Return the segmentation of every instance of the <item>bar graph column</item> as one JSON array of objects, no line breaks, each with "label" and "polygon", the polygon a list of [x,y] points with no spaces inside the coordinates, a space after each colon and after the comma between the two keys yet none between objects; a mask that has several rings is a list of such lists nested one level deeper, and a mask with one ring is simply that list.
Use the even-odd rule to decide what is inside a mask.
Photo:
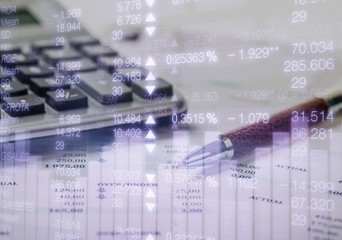
[{"label": "bar graph column", "polygon": [[157,237],[158,240],[166,239],[166,236],[172,234],[172,218],[173,214],[172,201],[173,197],[172,196],[172,181],[173,171],[169,167],[169,165],[165,164],[161,164],[158,168],[158,188],[157,203],[158,209],[157,216],[158,220],[157,227],[157,231],[160,232],[160,236]]},{"label": "bar graph column", "polygon": [[[342,153],[342,149],[341,145],[342,141],[342,133],[333,133],[330,143],[330,148],[329,171],[329,185],[327,185],[327,189],[329,196],[327,199],[333,201],[334,208],[331,212],[331,217],[336,219],[337,221],[341,222],[341,217],[339,209],[342,209],[342,174],[341,176],[342,163],[341,159]],[[342,238],[341,233],[339,233],[337,237]]]},{"label": "bar graph column", "polygon": [[[2,162],[1,176],[2,181],[6,182],[6,184],[2,184],[2,196],[1,213],[4,218],[11,218],[16,220],[12,221],[2,221],[0,225],[0,230],[4,237],[4,238],[9,239],[13,238],[14,226],[18,220],[17,211],[10,207],[12,202],[13,202],[15,197],[14,192],[15,188],[14,184],[15,178],[14,178],[16,170],[15,164],[14,160],[4,158]],[[14,151],[4,148],[3,152],[10,151]]]},{"label": "bar graph column", "polygon": [[272,171],[272,195],[275,199],[279,199],[283,204],[277,204],[272,206],[272,224],[271,228],[272,232],[272,239],[282,239],[286,240],[290,238],[290,232],[291,218],[290,216],[291,210],[290,187],[291,189],[290,175],[290,171],[284,166],[290,166],[290,144],[289,133],[283,133],[279,132],[273,134],[273,151],[272,156],[273,160]]},{"label": "bar graph column", "polygon": [[[208,238],[215,239],[219,239],[220,214],[221,214],[220,208],[219,179],[220,167],[219,163],[215,163],[215,164],[208,166],[204,168],[203,194],[203,236]],[[212,141],[217,139],[217,136],[219,136],[219,132],[205,132],[204,139],[206,144]],[[221,146],[217,146],[218,149]]]},{"label": "bar graph column", "polygon": [[233,174],[229,171],[229,167],[232,166],[232,163],[220,162],[219,189],[220,187],[220,237],[217,239],[236,239],[237,233],[237,202],[236,202],[238,187],[239,189],[238,183],[238,179],[237,179],[231,175]]},{"label": "bar graph column", "polygon": [[[144,181],[147,187],[143,189],[143,207],[142,205],[143,211],[143,220],[142,229],[145,234],[141,237],[144,239],[148,237],[152,240],[157,238],[157,215],[159,211],[159,206],[157,202],[157,185],[160,184],[156,181],[158,180],[156,173],[146,173],[144,177]],[[164,221],[159,221],[163,224],[164,224]]]},{"label": "bar graph column", "polygon": [[84,210],[80,213],[78,213],[74,214],[72,221],[73,225],[73,234],[77,237],[81,239],[86,239],[87,233],[87,225],[88,205],[88,200],[87,198],[88,194],[87,181],[87,177],[79,177],[74,180],[77,184],[77,188],[75,188],[79,190],[79,196],[84,196],[84,198],[83,198],[78,201],[74,201],[74,205],[78,208]]},{"label": "bar graph column", "polygon": [[260,168],[255,174],[255,178],[258,179],[258,187],[254,188],[254,193],[252,198],[254,203],[254,239],[271,239],[272,217],[272,206],[278,204],[279,199],[275,198],[272,192],[272,159],[271,148],[256,148],[255,151],[255,161],[260,163]]},{"label": "bar graph column", "polygon": [[46,170],[40,170],[42,171],[38,171],[38,176],[37,178],[39,183],[37,188],[37,221],[35,225],[36,225],[37,235],[37,239],[49,239],[49,233],[50,225],[49,226],[50,213],[50,171]]},{"label": "bar graph column", "polygon": [[101,159],[105,159],[105,161],[101,163],[97,163],[100,167],[100,172],[99,181],[100,185],[98,185],[93,193],[99,203],[100,208],[99,227],[99,232],[109,232],[113,231],[114,224],[113,209],[113,195],[112,190],[113,188],[109,186],[112,185],[113,181],[114,171],[114,165],[113,152],[104,150],[101,154]]},{"label": "bar graph column", "polygon": [[[118,174],[114,174],[114,185],[112,189],[113,197],[114,219],[114,229],[115,235],[115,239],[128,239],[124,233],[129,226],[128,224],[129,206],[128,201],[129,197],[126,186],[127,184],[124,178],[123,178]],[[115,141],[117,148],[122,150],[114,152],[115,171],[127,171],[129,168],[129,162],[126,160],[129,159],[129,151],[128,153],[129,145],[129,139],[125,137],[121,137],[116,139]]]},{"label": "bar graph column", "polygon": [[99,183],[101,183],[101,163],[97,161],[89,161],[88,166],[88,179],[87,186],[88,192],[87,199],[88,203],[87,210],[87,227],[86,225],[87,233],[87,239],[96,239],[98,238],[97,233],[99,231],[100,227],[100,206],[99,199],[97,193],[99,187]]},{"label": "bar graph column", "polygon": [[[25,198],[27,202],[32,202],[34,206],[34,208],[32,212],[27,212],[25,215],[25,233],[26,239],[37,239],[37,231],[36,227],[37,219],[37,211],[39,207],[37,204],[38,198],[37,200],[38,190],[38,167],[41,161],[41,157],[31,157],[29,162],[27,163],[26,164],[26,173],[25,180],[26,184],[25,193]],[[48,209],[45,210],[48,211]]]},{"label": "bar graph column", "polygon": [[[178,169],[174,169],[172,173],[172,214],[173,212],[172,219],[172,239],[176,234],[179,236],[186,235],[188,232],[188,218],[191,213],[189,212],[190,208],[186,206],[186,200],[182,199],[182,196],[187,196],[188,186],[188,176],[189,176],[187,168],[180,168]],[[183,146],[189,146],[189,132],[185,131],[175,131],[173,137],[173,146],[176,147]],[[195,215],[200,218],[203,214],[194,212]],[[177,160],[175,158],[175,163]]]},{"label": "bar graph column", "polygon": [[[334,232],[334,229],[329,230],[329,227],[325,227],[322,229],[323,224],[330,222],[322,219],[331,217],[335,211],[335,203],[328,192],[330,190],[333,188],[333,183],[329,181],[330,166],[328,154],[328,150],[310,150],[309,173],[309,181],[307,187],[309,194],[309,198],[306,200],[307,202],[306,206],[309,211],[307,216],[307,220],[309,228],[309,235],[311,239],[319,238],[323,236],[328,238],[329,236],[328,232],[330,231]],[[322,141],[321,145],[325,145]],[[320,232],[319,234],[316,232]]]},{"label": "bar graph column", "polygon": [[[141,137],[130,137],[129,140],[129,148],[130,150],[128,160],[128,168],[125,170],[123,170],[124,179],[128,186],[123,189],[128,193],[128,229],[129,231],[127,239],[136,239],[139,235],[143,240],[142,232],[151,227],[151,225],[155,226],[155,220],[149,218],[148,213],[155,214],[154,205],[152,209],[148,209],[143,199],[144,189],[143,183],[145,182],[144,175],[145,169],[145,152],[147,151],[144,145]],[[153,221],[151,222],[144,222],[147,221]]]},{"label": "bar graph column", "polygon": [[14,206],[18,206],[22,205],[24,206],[17,208],[19,209],[14,209],[14,212],[18,220],[15,225],[13,233],[13,239],[24,239],[25,237],[25,217],[26,213],[32,213],[34,210],[34,206],[33,202],[30,202],[25,199],[25,188],[26,184],[25,180],[26,174],[25,169],[25,162],[16,160],[15,163],[15,172],[14,176],[15,182],[14,189],[13,187],[14,195],[13,200]]},{"label": "bar graph column", "polygon": [[[236,220],[237,232],[236,239],[253,239],[255,232],[255,199],[254,188],[251,187],[254,183],[255,174],[256,172],[254,168],[255,165],[252,163],[246,163],[236,162],[230,169],[231,175],[236,178],[237,187],[236,200],[235,198],[237,216]],[[258,187],[260,181],[258,178]]]},{"label": "bar graph column", "polygon": [[307,217],[309,212],[308,205],[307,201],[304,202],[305,207],[301,208],[294,208],[294,203],[303,199],[309,199],[309,191],[303,191],[298,187],[302,184],[307,185],[309,182],[309,174],[308,176],[309,168],[309,139],[308,122],[308,118],[304,117],[300,117],[297,121],[292,121],[291,132],[291,159],[290,166],[288,166],[288,169],[291,173],[291,184],[292,184],[290,201],[291,205],[291,238],[295,238],[300,235],[303,240],[309,238],[309,234],[305,230],[308,226],[308,221]]},{"label": "bar graph column", "polygon": [[203,236],[205,229],[204,222],[205,208],[204,204],[206,199],[206,196],[204,190],[204,185],[206,180],[206,176],[204,175],[202,167],[198,167],[200,168],[188,169],[186,180],[186,187],[177,189],[174,193],[173,199],[179,199],[181,202],[183,210],[187,215],[187,225],[188,227],[187,232],[181,232],[190,238],[195,238],[199,236]]}]

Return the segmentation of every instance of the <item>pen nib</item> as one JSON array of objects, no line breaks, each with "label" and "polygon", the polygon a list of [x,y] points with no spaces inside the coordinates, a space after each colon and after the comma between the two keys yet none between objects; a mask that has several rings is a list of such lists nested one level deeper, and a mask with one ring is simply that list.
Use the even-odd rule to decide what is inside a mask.
[{"label": "pen nib", "polygon": [[217,140],[206,145],[198,148],[193,151],[184,158],[181,164],[183,165],[190,166],[202,166],[208,164],[209,162],[216,161],[219,159],[226,158],[231,159],[233,151],[233,147],[230,141],[228,142],[225,140]]}]

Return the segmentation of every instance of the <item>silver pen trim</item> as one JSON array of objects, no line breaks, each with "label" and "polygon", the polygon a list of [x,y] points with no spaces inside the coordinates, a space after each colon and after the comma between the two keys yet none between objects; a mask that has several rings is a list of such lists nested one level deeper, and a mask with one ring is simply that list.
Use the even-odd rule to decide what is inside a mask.
[{"label": "silver pen trim", "polygon": [[[229,138],[225,138],[223,141],[224,144],[227,149],[223,152],[225,155],[224,159],[231,160],[232,160],[234,153],[234,147],[230,139]],[[222,157],[223,159],[223,156]]]},{"label": "silver pen trim", "polygon": [[232,142],[227,138],[224,137],[219,140],[217,140],[206,145],[200,148],[196,149],[187,156],[183,161],[186,161],[187,166],[200,166],[208,164],[213,161],[217,161],[217,159],[226,160],[232,160],[234,153],[234,148]]},{"label": "silver pen trim", "polygon": [[342,110],[342,89],[337,91],[336,91],[322,98],[327,104],[329,108],[328,111],[333,111],[331,112],[336,113]]}]

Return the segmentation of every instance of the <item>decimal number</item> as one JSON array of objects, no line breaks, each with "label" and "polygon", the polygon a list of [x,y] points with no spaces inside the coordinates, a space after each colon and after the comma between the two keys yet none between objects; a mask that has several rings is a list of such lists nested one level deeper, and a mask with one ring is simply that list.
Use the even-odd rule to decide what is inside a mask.
[{"label": "decimal number", "polygon": [[184,113],[179,116],[177,114],[173,114],[172,117],[172,123],[177,124],[216,124],[218,121],[214,113]]},{"label": "decimal number", "polygon": [[310,122],[314,123],[318,122],[331,121],[331,123],[334,119],[333,112],[329,112],[327,113],[323,111],[311,111],[309,114],[304,111],[293,111],[292,114],[292,121],[295,122]]},{"label": "decimal number", "polygon": [[[80,235],[72,233],[66,233],[60,232],[56,232],[54,235],[54,239],[57,240],[69,239],[72,240],[78,240],[82,239]],[[77,210],[83,210],[81,209],[75,209],[75,213],[76,211]]]},{"label": "decimal number", "polygon": [[80,128],[76,128],[72,127],[74,128],[57,128],[56,131],[57,132],[57,136],[68,137],[79,137],[81,136],[81,132]]},{"label": "decimal number", "polygon": [[116,114],[114,115],[113,116],[114,124],[132,123],[140,123],[141,121],[141,116],[140,114],[134,115],[136,114],[129,114],[125,116],[121,114]]},{"label": "decimal number", "polygon": [[297,5],[301,5],[312,4],[323,3],[327,1],[325,0],[294,0],[294,4]]},{"label": "decimal number", "polygon": [[57,66],[56,65],[58,71],[76,71],[80,70],[81,66],[81,62],[79,61],[69,61],[71,62],[63,63],[58,63]]},{"label": "decimal number", "polygon": [[61,18],[64,19],[75,18],[79,18],[81,15],[81,9],[79,8],[75,8],[73,9],[69,9],[65,11],[61,11],[60,14]]},{"label": "decimal number", "polygon": [[267,123],[269,122],[270,116],[268,113],[247,113],[249,114],[240,113],[239,116],[241,123],[246,124],[252,124],[261,122],[266,124]]},{"label": "decimal number", "polygon": [[79,31],[81,30],[81,23],[77,21],[78,22],[59,23],[61,24],[56,25],[57,33],[62,33],[66,32]]},{"label": "decimal number", "polygon": [[73,177],[80,176],[81,172],[80,173],[80,168],[68,168],[58,167],[60,168],[56,168],[56,175],[59,176]]},{"label": "decimal number", "polygon": [[[191,235],[187,234],[175,233],[167,232],[165,238],[167,240],[216,240],[216,238],[214,237],[206,237],[198,235]],[[182,0],[178,0],[176,1],[180,1]],[[172,0],[174,1],[176,0]]]},{"label": "decimal number", "polygon": [[318,128],[314,128],[310,129],[310,137],[306,128],[292,128],[291,133],[291,137],[294,139],[303,139],[322,140],[331,139],[332,137],[332,129]]},{"label": "decimal number", "polygon": [[191,93],[191,97],[190,98],[192,102],[214,102],[218,100],[218,96],[217,92],[209,91],[207,92],[195,92]]},{"label": "decimal number", "polygon": [[328,59],[322,58],[318,58],[320,59],[313,59],[309,61],[305,60],[306,59],[294,60],[286,60],[284,63],[284,72],[294,72],[315,71],[329,71],[334,69],[334,59],[332,58],[326,58]]},{"label": "decimal number", "polygon": [[128,0],[124,1],[118,1],[117,6],[117,11],[121,13],[122,12],[124,12],[136,10],[140,10],[142,6],[141,1],[142,0]]},{"label": "decimal number", "polygon": [[173,65],[180,64],[187,64],[204,63],[206,60],[206,53],[204,52],[186,52],[182,53],[178,53],[170,54],[166,55],[165,60],[166,60],[166,64],[170,65],[175,64]]},{"label": "decimal number", "polygon": [[117,82],[134,81],[138,81],[142,80],[142,75],[140,70],[132,70],[132,71],[125,73],[113,72],[112,77],[113,75],[113,82]]},{"label": "decimal number", "polygon": [[[172,0],[173,5],[180,5],[187,4],[191,2],[191,0]],[[199,1],[201,0],[196,0]]]},{"label": "decimal number", "polygon": [[294,191],[308,192],[317,193],[325,193],[329,191],[330,190],[334,190],[334,183],[332,182],[316,181],[306,182],[308,181],[303,181],[297,182],[299,181],[294,181],[292,185]]},{"label": "decimal number", "polygon": [[292,53],[293,55],[297,54],[301,55],[310,54],[319,54],[329,52],[333,52],[334,48],[333,45],[333,41],[317,41],[309,43],[308,44],[303,42],[292,43],[291,45],[293,50],[292,49]]},{"label": "decimal number", "polygon": [[140,128],[133,128],[122,130],[124,129],[118,128],[113,130],[114,136],[115,138],[128,137],[138,138],[142,136],[142,132]]},{"label": "decimal number", "polygon": [[68,220],[55,219],[55,222],[54,227],[60,229],[72,230],[77,229],[79,230],[81,227],[81,226],[80,222],[76,221]]},{"label": "decimal number", "polygon": [[119,16],[117,19],[117,25],[119,26],[130,25],[134,25],[141,24],[142,22],[142,18],[141,14],[137,14],[135,15],[131,15]]},{"label": "decimal number", "polygon": [[61,75],[56,75],[54,84],[58,85],[59,86],[60,86],[64,84],[79,84],[81,81],[80,76],[76,74],[71,74],[73,75],[65,75],[67,76]]},{"label": "decimal number", "polygon": [[244,95],[245,99],[252,100],[260,101],[265,100],[267,100],[270,96],[274,94],[274,91],[272,90],[256,89],[258,90],[246,91],[245,90]]},{"label": "decimal number", "polygon": [[139,57],[127,57],[125,58],[115,58],[112,63],[115,68],[133,68],[137,67],[141,65],[141,58]]},{"label": "decimal number", "polygon": [[239,51],[240,55],[240,59],[246,59],[250,60],[257,59],[265,59],[269,57],[271,52],[271,48],[267,47],[260,48],[260,47],[258,48],[250,48],[246,50],[244,49],[240,49]]},{"label": "decimal number", "polygon": [[333,211],[334,207],[334,201],[330,199],[318,199],[314,198],[310,199],[307,199],[303,197],[294,197],[293,199],[292,197],[291,204],[292,208],[297,209],[301,209],[305,208],[313,210],[326,211]]},{"label": "decimal number", "polygon": [[81,116],[79,115],[60,115],[59,120],[60,124],[77,124],[81,123]]}]

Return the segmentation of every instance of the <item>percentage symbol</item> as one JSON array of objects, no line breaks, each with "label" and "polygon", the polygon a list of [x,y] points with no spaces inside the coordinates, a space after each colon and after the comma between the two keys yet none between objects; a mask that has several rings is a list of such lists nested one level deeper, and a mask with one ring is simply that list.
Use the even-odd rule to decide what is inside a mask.
[{"label": "percentage symbol", "polygon": [[215,177],[213,176],[207,176],[207,178],[206,179],[210,187],[217,187],[218,186],[218,182],[217,182]]},{"label": "percentage symbol", "polygon": [[206,116],[210,124],[215,124],[219,121],[218,120],[215,115],[215,113],[207,113],[207,115]]},{"label": "percentage symbol", "polygon": [[207,55],[209,62],[216,62],[217,61],[217,57],[215,51],[207,51],[206,55]]}]

